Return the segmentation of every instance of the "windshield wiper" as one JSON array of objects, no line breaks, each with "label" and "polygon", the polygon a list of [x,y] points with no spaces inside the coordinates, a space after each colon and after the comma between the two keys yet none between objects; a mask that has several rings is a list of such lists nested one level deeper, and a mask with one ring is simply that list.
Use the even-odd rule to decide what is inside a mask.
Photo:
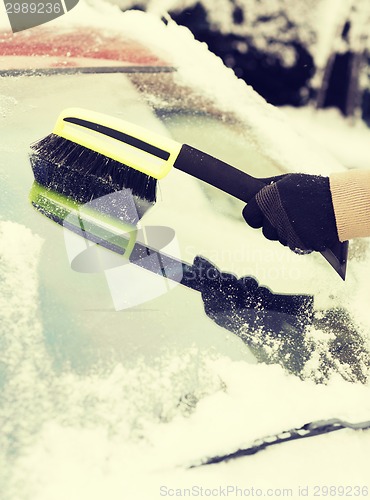
[{"label": "windshield wiper", "polygon": [[248,446],[226,454],[207,458],[189,466],[189,468],[195,468],[201,466],[215,464],[246,456],[253,455],[271,446],[282,443],[299,439],[303,439],[344,429],[361,430],[365,430],[370,429],[370,421],[355,423],[348,422],[335,418],[332,419],[315,421],[305,424],[301,427],[288,430],[281,433],[263,437],[255,441]]},{"label": "windshield wiper", "polygon": [[12,69],[0,69],[0,76],[8,76],[12,77],[25,76],[59,75],[72,74],[105,74],[124,73],[129,74],[136,73],[167,73],[176,71],[175,67],[165,66],[140,66],[142,65],[134,66],[119,66],[102,66],[80,67],[70,67],[36,68]]}]

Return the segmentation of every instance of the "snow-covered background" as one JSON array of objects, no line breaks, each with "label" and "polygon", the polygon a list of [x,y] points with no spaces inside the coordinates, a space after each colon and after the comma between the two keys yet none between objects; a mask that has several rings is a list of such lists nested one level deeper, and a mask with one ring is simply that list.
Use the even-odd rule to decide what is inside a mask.
[{"label": "snow-covered background", "polygon": [[159,14],[169,13],[180,24],[187,26],[199,40],[207,43],[211,51],[219,55],[227,66],[232,68],[239,77],[243,78],[271,103],[278,105],[299,105],[311,103],[318,107],[336,106],[347,116],[362,115],[369,119],[369,73],[368,69],[370,44],[367,28],[370,16],[370,8],[367,0],[301,0],[297,2],[289,0],[276,0],[269,2],[260,2],[252,0],[169,0],[110,0],[124,9],[136,8]]},{"label": "snow-covered background", "polygon": [[[335,373],[325,385],[295,377],[276,365],[255,364],[249,359],[244,344],[231,335],[217,343],[226,350],[207,347],[198,335],[216,334],[217,327],[203,314],[199,298],[189,298],[179,289],[149,306],[157,309],[161,322],[148,324],[150,309],[137,312],[139,328],[131,337],[122,325],[130,324],[122,314],[102,325],[96,311],[104,306],[104,292],[92,299],[86,291],[91,284],[95,293],[100,282],[82,276],[72,279],[69,267],[58,266],[57,283],[53,282],[53,272],[45,277],[40,270],[51,270],[64,254],[55,244],[40,237],[23,200],[25,186],[15,181],[22,175],[32,175],[2,161],[0,176],[3,182],[0,223],[0,347],[1,422],[0,449],[1,500],[120,500],[124,498],[139,500],[190,495],[179,488],[204,488],[203,497],[222,496],[222,488],[230,487],[228,498],[239,498],[235,488],[277,490],[270,497],[282,497],[282,489],[292,489],[291,498],[299,498],[299,488],[309,487],[308,498],[313,498],[315,486],[328,486],[360,488],[358,497],[367,497],[370,432],[340,431],[332,434],[278,446],[254,456],[215,466],[192,469],[186,467],[206,456],[231,451],[260,437],[292,428],[313,420],[336,417],[355,422],[370,419],[370,384],[349,383]],[[317,112],[312,109],[286,109],[284,114],[270,106],[207,52],[206,47],[196,44],[188,31],[170,23],[166,29],[156,17],[132,12],[120,13],[118,9],[98,2],[91,6],[81,2],[69,15],[53,22],[55,26],[71,27],[82,23],[118,29],[147,42],[160,54],[171,48],[181,81],[200,89],[204,88],[224,109],[237,112],[255,136],[259,146],[278,164],[287,168],[326,173],[343,166],[368,168],[369,131],[362,122],[354,124],[340,117],[336,111]],[[302,281],[313,288],[321,305],[331,300],[347,306],[365,326],[366,337],[370,320],[367,312],[369,263],[360,259],[352,261],[347,285],[342,290],[324,265],[320,277],[310,276],[317,267],[316,261],[302,272]],[[20,139],[15,129],[8,130],[16,116],[30,110],[25,102],[11,94],[12,84],[7,82],[1,86],[2,158],[9,158],[32,134],[32,130],[23,130]],[[63,304],[79,326],[73,306],[73,287],[80,287],[92,330],[82,335],[71,328],[57,338],[48,329],[51,325],[45,319],[45,307],[50,306],[49,317],[63,316],[55,308]],[[137,350],[133,364],[108,351],[118,346],[123,352],[133,336],[139,347],[163,343],[154,360]],[[194,186],[189,182],[194,204],[192,215],[196,216],[200,205],[209,223],[210,235],[217,218],[201,201]],[[54,356],[57,342],[75,351],[71,366],[60,366]],[[108,362],[77,363],[77,357],[87,358],[105,344]],[[153,340],[165,318],[167,330]],[[62,293],[69,286],[72,291],[66,300]],[[57,243],[59,227],[50,233]],[[183,214],[174,213],[172,218],[182,220]],[[193,237],[201,239],[203,227]],[[180,331],[192,340],[177,337]],[[45,291],[45,280],[53,284]],[[6,18],[1,18],[1,25],[7,27]],[[107,331],[112,324],[118,331]],[[239,272],[246,272],[241,262]],[[228,222],[236,230],[237,223]],[[88,310],[94,304],[95,312]]]}]

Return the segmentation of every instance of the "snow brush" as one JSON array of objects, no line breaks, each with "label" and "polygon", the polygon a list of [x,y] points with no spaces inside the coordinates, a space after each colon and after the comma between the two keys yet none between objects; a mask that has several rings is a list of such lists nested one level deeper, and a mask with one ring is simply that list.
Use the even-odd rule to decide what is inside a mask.
[{"label": "snow brush", "polygon": [[[115,192],[87,203],[79,203],[75,199],[61,194],[34,181],[29,194],[29,200],[36,210],[48,218],[85,239],[79,248],[83,251],[75,255],[71,263],[72,269],[81,272],[96,272],[130,263],[157,275],[173,281],[197,292],[204,294],[209,274],[217,275],[218,271],[212,264],[197,255],[192,265],[165,252],[173,237],[174,231],[163,226],[151,226],[139,229],[137,223],[139,218],[138,207],[129,189]],[[311,321],[313,306],[313,297],[309,295],[276,294],[264,287],[259,287],[256,280],[252,279],[256,287],[250,288],[250,277],[240,279],[240,287],[244,286],[244,294],[250,294],[248,309],[250,309],[250,320],[255,327],[257,322],[261,327],[271,328],[271,321],[295,327],[301,320],[305,322]],[[97,251],[99,245],[115,253],[108,256]],[[238,281],[236,277],[230,274],[225,274],[223,279],[232,282]],[[86,240],[97,244],[91,246]]]},{"label": "snow brush", "polygon": [[[265,186],[263,179],[256,178],[210,155],[195,148],[114,117],[81,108],[68,108],[61,113],[51,134],[31,145],[32,153],[30,157],[35,179],[39,184],[66,196],[71,197],[80,203],[85,203],[113,192],[127,188],[132,190],[132,194],[150,203],[155,203],[157,181],[165,177],[173,167],[182,171],[223,191],[246,203]],[[338,240],[334,246],[320,252],[340,276],[345,280],[348,249],[348,242],[342,243]]]}]

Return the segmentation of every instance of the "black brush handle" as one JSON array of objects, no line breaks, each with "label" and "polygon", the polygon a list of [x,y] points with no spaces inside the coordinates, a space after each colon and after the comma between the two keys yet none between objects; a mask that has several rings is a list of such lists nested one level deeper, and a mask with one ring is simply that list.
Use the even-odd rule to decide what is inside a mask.
[{"label": "black brush handle", "polygon": [[264,182],[251,176],[248,174],[226,163],[188,145],[184,144],[174,164],[174,167],[195,177],[247,203],[257,192],[265,186]]},{"label": "black brush handle", "polygon": [[[224,162],[209,155],[188,145],[184,144],[174,164],[174,167],[195,177],[247,203],[261,189],[267,184],[264,181],[253,177],[248,174],[237,169]],[[332,247],[320,252],[343,280],[345,280],[348,252],[348,241],[342,243],[338,240]]]}]

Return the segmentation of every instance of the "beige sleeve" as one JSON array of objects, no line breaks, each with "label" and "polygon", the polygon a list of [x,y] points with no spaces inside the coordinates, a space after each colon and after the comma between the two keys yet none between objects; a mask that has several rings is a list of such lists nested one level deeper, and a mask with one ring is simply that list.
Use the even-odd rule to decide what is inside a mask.
[{"label": "beige sleeve", "polygon": [[330,185],[339,238],[342,241],[358,237],[363,237],[370,236],[370,171],[364,170],[351,170],[346,172],[337,172],[330,175]]}]

